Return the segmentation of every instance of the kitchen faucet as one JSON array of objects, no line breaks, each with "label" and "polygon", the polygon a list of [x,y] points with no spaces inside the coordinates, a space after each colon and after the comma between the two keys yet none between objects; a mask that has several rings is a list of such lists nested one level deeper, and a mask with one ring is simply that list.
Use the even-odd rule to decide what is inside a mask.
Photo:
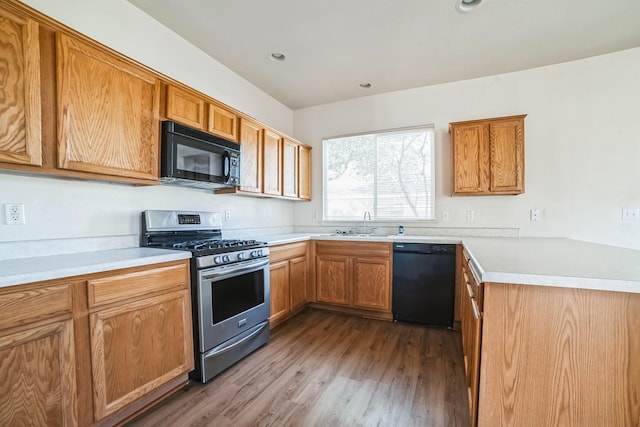
[{"label": "kitchen faucet", "polygon": [[367,234],[366,231],[366,224],[367,216],[370,221],[371,221],[370,211],[365,211],[364,214],[363,221],[362,234]]}]

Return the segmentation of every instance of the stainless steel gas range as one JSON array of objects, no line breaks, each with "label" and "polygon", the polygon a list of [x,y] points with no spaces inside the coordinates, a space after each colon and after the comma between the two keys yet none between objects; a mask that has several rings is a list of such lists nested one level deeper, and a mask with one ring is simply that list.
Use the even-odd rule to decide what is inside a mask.
[{"label": "stainless steel gas range", "polygon": [[191,378],[204,383],[269,341],[270,290],[269,281],[269,250],[266,243],[253,240],[222,240],[220,213],[209,212],[148,210],[142,213],[142,229],[141,246],[188,250],[194,254],[191,263],[193,324],[194,328],[195,370],[190,374]]}]

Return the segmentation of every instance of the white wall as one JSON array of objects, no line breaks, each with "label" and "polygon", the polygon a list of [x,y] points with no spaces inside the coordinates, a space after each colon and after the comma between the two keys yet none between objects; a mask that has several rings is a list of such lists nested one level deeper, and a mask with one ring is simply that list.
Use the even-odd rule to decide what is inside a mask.
[{"label": "white wall", "polygon": [[[207,191],[163,186],[143,187],[76,180],[18,175],[0,171],[0,205],[7,203],[21,203],[25,205],[27,224],[20,226],[4,226],[4,211],[0,215],[0,242],[83,237],[131,235],[139,234],[140,211],[147,209],[166,209],[231,211],[232,220],[224,223],[224,230],[269,227],[278,230],[292,225],[293,202],[226,195],[214,195]],[[292,134],[292,111],[202,52],[124,0],[26,0],[25,3],[66,25],[168,76],[185,83],[285,133]]]},{"label": "white wall", "polygon": [[[623,222],[620,215],[623,207],[640,208],[640,64],[640,48],[573,62],[490,77],[365,97],[294,111],[294,133],[297,138],[313,146],[313,202],[295,206],[295,226],[320,225],[313,218],[314,213],[321,217],[322,207],[322,139],[330,136],[432,123],[436,129],[437,209],[439,219],[443,210],[450,211],[450,221],[431,224],[436,227],[518,227],[522,236],[562,236],[640,249],[640,222]],[[525,193],[517,196],[468,197],[451,197],[451,166],[448,122],[519,114],[528,113],[525,123]],[[544,211],[543,222],[529,222],[529,211],[533,207]],[[467,222],[464,214],[469,208],[475,211],[475,221]]]}]

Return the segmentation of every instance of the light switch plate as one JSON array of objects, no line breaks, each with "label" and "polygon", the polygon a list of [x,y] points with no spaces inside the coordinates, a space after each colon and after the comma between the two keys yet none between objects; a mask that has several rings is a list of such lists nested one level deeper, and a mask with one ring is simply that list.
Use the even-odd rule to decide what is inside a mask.
[{"label": "light switch plate", "polygon": [[532,221],[537,222],[542,220],[542,210],[538,209],[531,209],[530,214],[530,221]]},{"label": "light switch plate", "polygon": [[640,221],[640,208],[623,208],[622,211],[622,220],[629,221]]}]

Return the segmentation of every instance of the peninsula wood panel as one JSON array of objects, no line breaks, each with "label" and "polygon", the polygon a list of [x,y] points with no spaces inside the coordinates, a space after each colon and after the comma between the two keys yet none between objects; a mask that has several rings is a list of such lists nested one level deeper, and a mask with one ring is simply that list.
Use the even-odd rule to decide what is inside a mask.
[{"label": "peninsula wood panel", "polygon": [[91,336],[92,370],[94,389],[94,408],[96,421],[124,407],[164,384],[193,369],[193,354],[189,294],[188,290],[184,290],[165,294],[104,310],[90,314]]},{"label": "peninsula wood panel", "polygon": [[241,156],[241,184],[240,189],[245,192],[262,193],[262,161],[263,145],[262,141],[263,135],[263,128],[257,123],[248,119],[240,118],[240,134]]},{"label": "peninsula wood panel", "polygon": [[234,113],[218,106],[209,103],[208,114],[208,123],[207,130],[212,133],[232,141],[237,142],[238,138],[237,131],[238,133],[238,116]]},{"label": "peninsula wood panel", "polygon": [[34,20],[19,16],[0,8],[0,79],[0,161],[18,164],[42,165],[40,70],[39,26]]},{"label": "peninsula wood panel", "polygon": [[636,426],[640,424],[640,333],[640,294],[538,286],[485,283],[478,426],[541,426]]},{"label": "peninsula wood panel", "polygon": [[76,370],[74,352],[73,321],[69,319],[36,327],[6,335],[0,334],[0,370],[2,377],[0,384],[0,426],[77,426]]},{"label": "peninsula wood panel", "polygon": [[159,116],[160,80],[151,74],[90,45],[59,32],[57,39],[58,139],[58,168],[149,180],[157,182],[159,178],[158,140]]},{"label": "peninsula wood panel", "polygon": [[299,171],[298,162],[298,144],[285,138],[284,137],[282,144],[282,195],[286,197],[297,198],[298,196],[298,169]]},{"label": "peninsula wood panel", "polygon": [[311,200],[311,147],[299,146],[298,179],[298,197],[303,200]]},{"label": "peninsula wood panel", "polygon": [[166,93],[166,114],[167,118],[201,130],[205,130],[205,100],[196,95],[172,86],[167,86]]},{"label": "peninsula wood panel", "polygon": [[391,308],[391,272],[390,261],[387,259],[371,259],[358,257],[353,259],[353,306],[363,308],[389,311]]}]

